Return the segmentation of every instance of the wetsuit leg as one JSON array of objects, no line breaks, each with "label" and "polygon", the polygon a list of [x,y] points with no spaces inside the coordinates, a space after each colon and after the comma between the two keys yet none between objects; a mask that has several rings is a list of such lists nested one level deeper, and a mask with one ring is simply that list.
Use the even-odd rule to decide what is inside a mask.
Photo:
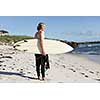
[{"label": "wetsuit leg", "polygon": [[41,55],[39,54],[35,54],[36,60],[36,68],[38,79],[40,76],[40,69],[41,59]]},{"label": "wetsuit leg", "polygon": [[42,78],[46,77],[45,76],[45,57],[47,56],[42,55],[41,62],[41,70]]}]

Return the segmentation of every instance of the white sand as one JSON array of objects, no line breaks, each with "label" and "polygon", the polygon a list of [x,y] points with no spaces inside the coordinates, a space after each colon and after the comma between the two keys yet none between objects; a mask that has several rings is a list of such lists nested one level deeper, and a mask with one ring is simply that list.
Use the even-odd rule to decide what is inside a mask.
[{"label": "white sand", "polygon": [[[68,54],[50,55],[49,54],[50,62],[50,69],[46,71],[46,80],[44,81],[37,80],[37,78],[35,68],[35,58],[34,54],[17,51],[12,48],[13,47],[7,46],[0,46],[0,82],[25,82],[38,83],[42,82],[42,83],[46,82],[49,83],[56,82],[60,83],[65,82],[100,82],[100,64],[97,63],[92,61],[87,58],[84,57],[80,55],[72,54],[66,53]],[[13,58],[10,58],[11,57]]]}]

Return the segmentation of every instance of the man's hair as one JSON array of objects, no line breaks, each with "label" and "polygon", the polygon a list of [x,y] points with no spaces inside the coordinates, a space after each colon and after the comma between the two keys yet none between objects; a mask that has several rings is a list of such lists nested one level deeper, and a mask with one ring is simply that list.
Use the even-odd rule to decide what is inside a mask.
[{"label": "man's hair", "polygon": [[40,22],[37,27],[38,32],[41,28],[43,24],[44,26],[45,24],[46,23]]}]

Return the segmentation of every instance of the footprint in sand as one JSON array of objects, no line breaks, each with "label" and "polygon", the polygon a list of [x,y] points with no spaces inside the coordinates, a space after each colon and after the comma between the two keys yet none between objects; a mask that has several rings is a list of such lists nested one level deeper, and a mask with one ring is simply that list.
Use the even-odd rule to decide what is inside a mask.
[{"label": "footprint in sand", "polygon": [[14,68],[10,68],[13,70],[14,70]]},{"label": "footprint in sand", "polygon": [[3,63],[5,61],[0,61],[0,63]]},{"label": "footprint in sand", "polygon": [[87,78],[90,76],[86,75],[84,76]]},{"label": "footprint in sand", "polygon": [[23,69],[18,69],[16,70],[20,72],[18,73],[23,73]]},{"label": "footprint in sand", "polygon": [[64,65],[61,66],[64,68],[66,68],[66,66]]},{"label": "footprint in sand", "polygon": [[16,70],[19,71],[19,69]]},{"label": "footprint in sand", "polygon": [[80,68],[76,68],[76,70],[80,71],[81,69]]},{"label": "footprint in sand", "polygon": [[70,68],[68,69],[74,72],[76,72],[74,69]]},{"label": "footprint in sand", "polygon": [[85,73],[82,73],[80,74],[85,75]]},{"label": "footprint in sand", "polygon": [[56,65],[60,65],[59,64],[55,62]]},{"label": "footprint in sand", "polygon": [[86,75],[85,74],[85,73],[79,73],[85,76],[87,78],[90,76]]},{"label": "footprint in sand", "polygon": [[20,70],[23,71],[22,67]]},{"label": "footprint in sand", "polygon": [[28,72],[26,73],[31,74],[31,72]]},{"label": "footprint in sand", "polygon": [[0,54],[0,56],[3,56],[3,54]]},{"label": "footprint in sand", "polygon": [[6,67],[6,65],[3,66]]},{"label": "footprint in sand", "polygon": [[14,57],[8,56],[3,56],[3,58],[7,58],[12,59]]},{"label": "footprint in sand", "polygon": [[22,74],[23,74],[23,71],[18,72]]},{"label": "footprint in sand", "polygon": [[98,70],[96,73],[99,74]]},{"label": "footprint in sand", "polygon": [[96,79],[94,80],[100,81],[100,79]]},{"label": "footprint in sand", "polygon": [[89,71],[89,73],[94,74],[94,72],[93,71]]},{"label": "footprint in sand", "polygon": [[4,70],[5,70],[5,68],[1,69]]},{"label": "footprint in sand", "polygon": [[100,72],[98,71],[96,71],[96,75],[99,75],[100,77]]}]

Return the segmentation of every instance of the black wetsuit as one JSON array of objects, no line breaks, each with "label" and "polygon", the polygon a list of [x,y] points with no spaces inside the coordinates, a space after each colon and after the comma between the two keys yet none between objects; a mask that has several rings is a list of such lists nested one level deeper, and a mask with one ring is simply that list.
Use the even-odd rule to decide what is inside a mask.
[{"label": "black wetsuit", "polygon": [[37,76],[40,77],[40,64],[41,66],[41,71],[42,77],[45,77],[45,69],[50,69],[49,61],[49,57],[47,53],[46,56],[45,56],[41,54],[35,54],[36,62],[36,66]]}]

